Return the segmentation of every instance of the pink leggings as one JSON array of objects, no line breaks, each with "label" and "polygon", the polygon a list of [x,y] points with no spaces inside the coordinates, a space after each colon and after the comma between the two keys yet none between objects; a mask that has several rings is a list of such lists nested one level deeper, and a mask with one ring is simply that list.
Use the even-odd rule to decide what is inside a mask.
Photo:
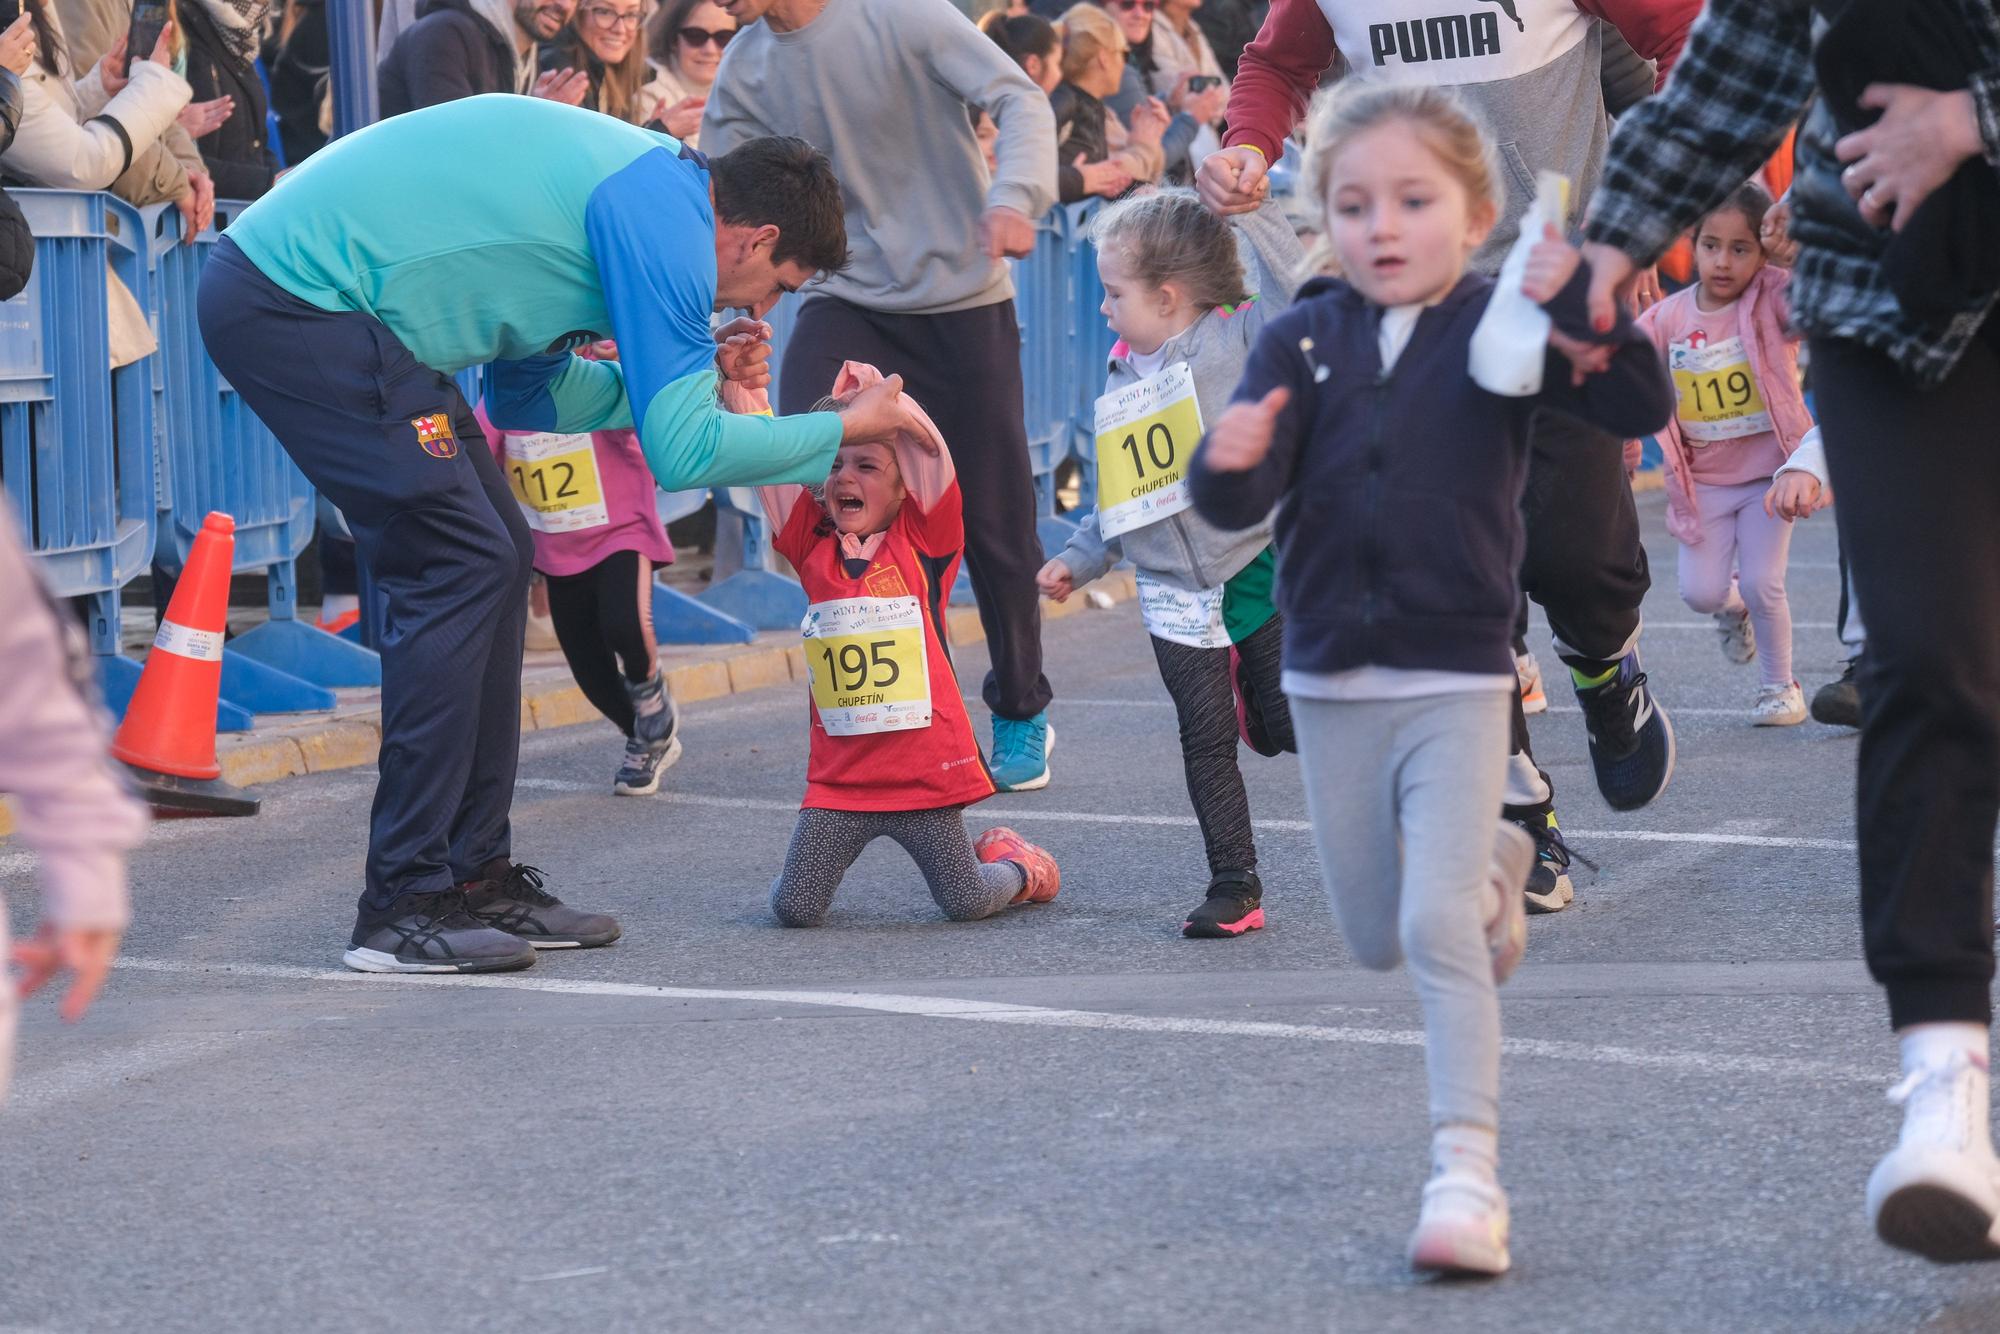
[{"label": "pink leggings", "polygon": [[1700,512],[1701,543],[1681,546],[1678,569],[1679,591],[1689,608],[1708,613],[1748,609],[1755,631],[1763,685],[1789,685],[1792,681],[1792,625],[1784,579],[1792,525],[1766,514],[1762,501],[1769,487],[1768,480],[1724,486],[1695,483],[1695,499]]}]

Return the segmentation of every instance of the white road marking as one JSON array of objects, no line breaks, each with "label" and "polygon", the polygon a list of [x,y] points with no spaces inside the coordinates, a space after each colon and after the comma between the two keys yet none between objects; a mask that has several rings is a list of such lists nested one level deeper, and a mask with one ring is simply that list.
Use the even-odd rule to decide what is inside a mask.
[{"label": "white road marking", "polygon": [[[1420,1029],[1391,1029],[1108,1013],[959,998],[835,991],[674,987],[509,975],[368,974],[280,965],[211,965],[179,960],[120,958],[119,968],[159,973],[196,975],[209,973],[363,986],[389,984],[534,991],[558,994],[662,1000],[721,1001],[808,1006],[935,1019],[1122,1032],[1279,1039],[1378,1046],[1423,1047],[1426,1038]],[[1502,1049],[1510,1055],[1706,1076],[1751,1075],[1793,1080],[1878,1084],[1887,1083],[1887,1071],[1859,1066],[1735,1053],[1643,1049],[1560,1040],[1507,1038]]]},{"label": "white road marking", "polygon": [[[1063,707],[1172,709],[1172,700],[1146,699],[1072,698],[1058,696],[1053,703],[1059,712]],[[1703,716],[1739,717],[1747,721],[1750,711],[1748,707],[1698,707],[1664,703],[1663,707],[1670,717]],[[1548,708],[1546,712],[1558,714],[1581,714],[1581,707],[1555,705]]]},{"label": "white road marking", "polygon": [[96,1056],[69,1061],[46,1070],[17,1070],[10,1102],[0,1117],[36,1113],[79,1097],[113,1089],[171,1067],[224,1052],[252,1035],[244,1033],[208,1033],[161,1036]]},{"label": "white road marking", "polygon": [[[1851,840],[1736,834],[1617,829],[1601,830],[1572,829],[1566,826],[1564,832],[1571,839],[1701,844],[1741,847],[1852,851],[1858,846]],[[1171,827],[1196,827],[1198,823],[1192,816],[1122,814],[1044,810],[1025,805],[1007,809],[1009,822],[1044,822]],[[651,799],[671,804],[707,808],[797,814],[797,802],[743,797],[726,797],[692,793],[661,792]],[[518,778],[517,788],[568,793],[599,793],[603,785],[561,779]],[[1257,830],[1294,833],[1311,831],[1310,821],[1294,819],[1264,819],[1252,821]]]}]

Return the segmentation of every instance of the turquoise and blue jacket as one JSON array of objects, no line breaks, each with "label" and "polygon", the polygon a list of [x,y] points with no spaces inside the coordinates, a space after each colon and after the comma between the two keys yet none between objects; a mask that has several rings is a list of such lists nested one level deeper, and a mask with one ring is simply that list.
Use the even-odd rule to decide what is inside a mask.
[{"label": "turquoise and blue jacket", "polygon": [[[574,433],[635,427],[650,470],[668,490],[824,481],[842,432],[838,416],[827,412],[779,418],[730,414],[720,408],[710,317],[717,297],[713,210],[705,161],[672,137],[547,100],[501,94],[467,98],[391,118],[329,145],[291,173],[229,227],[228,236],[261,272],[287,292],[323,310],[363,312],[383,322],[421,363],[446,374],[491,361],[487,410],[496,427]],[[608,336],[619,342],[620,362],[585,361],[570,350]]]}]

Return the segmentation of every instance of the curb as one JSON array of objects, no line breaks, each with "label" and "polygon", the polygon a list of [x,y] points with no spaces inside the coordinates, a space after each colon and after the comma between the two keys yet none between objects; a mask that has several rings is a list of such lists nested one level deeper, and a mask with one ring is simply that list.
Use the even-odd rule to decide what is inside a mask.
[{"label": "curb", "polygon": [[[378,759],[381,736],[380,708],[365,708],[343,717],[303,719],[217,739],[223,779],[238,787],[256,786],[284,778],[372,764]],[[790,643],[752,644],[723,656],[669,668],[664,675],[677,703],[684,705],[805,681],[806,665],[802,649]],[[563,667],[534,667],[523,683],[521,727],[524,733],[591,723],[601,719]],[[954,643],[980,642],[985,636],[976,609],[960,606],[947,611],[947,626]],[[1115,605],[1137,595],[1133,572],[1121,569],[1093,583],[1088,589],[1105,593]],[[1044,621],[1061,620],[1091,608],[1088,597],[1074,594],[1066,603],[1041,602]],[[0,837],[10,832],[12,821],[0,806]]]}]

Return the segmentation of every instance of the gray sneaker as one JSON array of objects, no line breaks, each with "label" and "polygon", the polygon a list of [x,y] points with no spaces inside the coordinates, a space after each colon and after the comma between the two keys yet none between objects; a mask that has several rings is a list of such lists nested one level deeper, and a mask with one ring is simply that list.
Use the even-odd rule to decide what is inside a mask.
[{"label": "gray sneaker", "polygon": [[670,737],[663,746],[655,747],[638,737],[627,739],[621,764],[614,778],[613,790],[615,795],[637,796],[652,795],[659,790],[662,773],[676,763],[682,754],[682,745],[678,737]]},{"label": "gray sneaker", "polygon": [[480,879],[463,885],[466,909],[478,923],[518,938],[534,948],[592,948],[612,944],[623,932],[615,917],[575,910],[544,890],[544,875],[536,868],[498,859],[482,867]]},{"label": "gray sneaker", "polygon": [[1757,655],[1755,632],[1747,608],[1734,611],[1725,610],[1713,614],[1723,654],[1732,663],[1742,665],[1753,662]]},{"label": "gray sneaker", "polygon": [[382,973],[467,973],[518,970],[533,965],[536,956],[533,946],[468,914],[464,893],[454,890],[401,895],[385,912],[360,914],[342,962],[355,971]]}]

